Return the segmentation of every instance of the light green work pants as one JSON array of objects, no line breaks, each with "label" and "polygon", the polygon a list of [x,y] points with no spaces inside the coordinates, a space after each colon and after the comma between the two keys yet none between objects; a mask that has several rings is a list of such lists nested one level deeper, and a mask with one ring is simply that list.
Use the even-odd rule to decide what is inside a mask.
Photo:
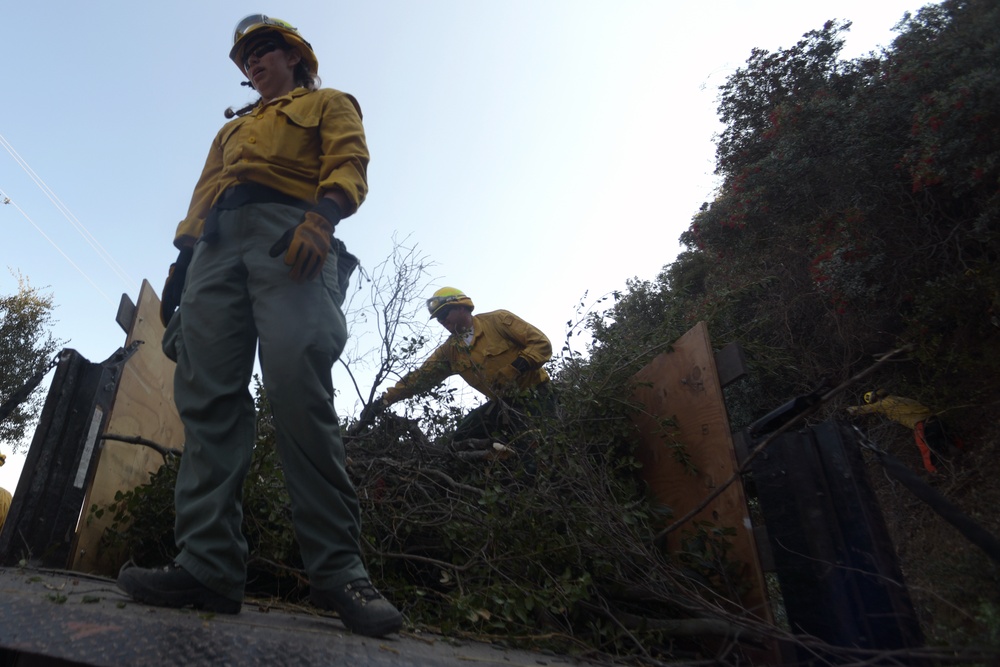
[{"label": "light green work pants", "polygon": [[243,600],[248,547],[241,530],[243,482],[248,472],[255,435],[255,405],[249,389],[257,344],[265,389],[273,410],[277,447],[290,495],[293,519],[303,561],[312,586],[328,590],[367,575],[359,554],[360,518],[357,494],[345,470],[346,455],[335,410],[331,370],[348,340],[335,252],[331,252],[319,278],[299,284],[292,281],[282,257],[272,258],[267,252],[284,231],[301,221],[302,210],[281,204],[252,204],[220,213],[218,240],[197,243],[179,309],[168,326],[163,343],[164,352],[177,362],[174,381],[175,401],[184,426],[185,444],[175,491],[177,563],[205,585],[228,598]]}]

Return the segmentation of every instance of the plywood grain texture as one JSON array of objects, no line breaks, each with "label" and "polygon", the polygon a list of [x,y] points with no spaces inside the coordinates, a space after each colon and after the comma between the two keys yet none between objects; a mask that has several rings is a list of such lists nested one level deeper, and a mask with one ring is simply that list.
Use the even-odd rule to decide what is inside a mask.
[{"label": "plywood grain texture", "polygon": [[[657,356],[633,378],[637,386],[633,398],[645,408],[634,420],[640,434],[637,454],[643,466],[641,473],[656,501],[670,508],[675,519],[686,515],[733,475],[737,465],[722,389],[706,324],[702,321],[676,341],[670,350]],[[750,587],[740,603],[760,618],[768,621],[772,619],[743,487],[738,479],[694,517],[691,522],[667,535],[667,551],[677,551],[685,531],[693,531],[693,521],[708,521],[716,526],[734,529],[731,557],[743,565],[743,573]],[[674,455],[682,449],[690,465],[688,469]],[[663,428],[663,420],[671,420],[674,425]]]},{"label": "plywood grain texture", "polygon": [[[183,428],[173,401],[173,379],[175,364],[162,353],[161,345],[164,329],[159,317],[160,300],[148,282],[144,279],[130,330],[127,335],[126,346],[137,340],[143,341],[133,356],[125,363],[119,387],[104,433],[142,437],[169,448],[181,449],[183,445]],[[93,505],[104,507],[113,502],[116,492],[129,490],[149,481],[149,475],[162,465],[164,457],[149,447],[104,439],[92,484],[85,502],[78,531],[72,570],[113,575],[121,565],[116,554],[101,554],[100,539],[104,530],[112,521],[108,512],[99,520],[89,511]]]}]

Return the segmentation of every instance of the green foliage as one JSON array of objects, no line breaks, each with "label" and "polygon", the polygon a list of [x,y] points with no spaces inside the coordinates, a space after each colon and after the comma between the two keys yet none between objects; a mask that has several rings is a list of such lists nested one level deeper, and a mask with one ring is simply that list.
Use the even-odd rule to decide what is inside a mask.
[{"label": "green foliage", "polygon": [[[18,273],[18,294],[0,296],[0,403],[6,402],[17,391],[37,372],[43,372],[61,343],[54,339],[49,329],[52,322],[53,301],[51,296],[30,285],[28,279]],[[43,395],[36,391],[0,423],[0,442],[11,444],[14,449],[23,440],[29,426],[37,417],[44,399]]]},{"label": "green foliage", "polygon": [[[838,59],[847,25],[830,22],[786,50],[757,50],[720,90],[719,114],[726,126],[719,140],[716,171],[724,180],[717,197],[698,212],[681,240],[689,247],[651,288],[633,289],[614,310],[620,331],[598,330],[599,348],[632,336],[631,311],[669,302],[669,309],[655,308],[634,327],[640,336],[647,332],[647,319],[680,312],[684,326],[706,319],[717,345],[738,339],[744,347],[758,383],[754,395],[740,395],[739,423],[745,423],[824,377],[845,378],[871,361],[871,355],[910,342],[918,347],[917,363],[906,369],[912,382],[936,383],[964,375],[977,396],[996,391],[1000,256],[1000,40],[1000,8],[993,2],[974,0],[931,4],[898,24],[900,34],[889,50],[848,61]],[[947,407],[957,397],[936,390],[939,407]]]},{"label": "green foliage", "polygon": [[116,492],[113,503],[107,507],[92,505],[89,511],[99,520],[106,512],[111,514],[113,520],[102,536],[102,550],[117,557],[113,560],[124,562],[130,558],[141,565],[156,565],[170,562],[176,553],[173,540],[174,509],[173,494],[177,473],[177,460],[170,456],[155,473],[151,474],[149,483],[131,490]]},{"label": "green foliage", "polygon": [[914,298],[910,307],[911,317],[903,337],[915,341],[915,356],[921,362],[919,381],[923,398],[931,404],[942,406],[980,404],[990,402],[995,385],[991,381],[1000,376],[1000,348],[996,345],[1000,326],[1000,273],[993,267],[976,263],[961,273],[950,273],[928,280]]},{"label": "green foliage", "polygon": [[706,521],[694,521],[682,532],[681,549],[674,557],[690,572],[694,573],[703,580],[711,583],[714,589],[728,592],[732,599],[739,599],[748,589],[748,583],[743,571],[743,564],[733,561],[730,556],[732,547],[731,537],[735,536],[736,532],[734,528],[728,527],[723,528]]}]

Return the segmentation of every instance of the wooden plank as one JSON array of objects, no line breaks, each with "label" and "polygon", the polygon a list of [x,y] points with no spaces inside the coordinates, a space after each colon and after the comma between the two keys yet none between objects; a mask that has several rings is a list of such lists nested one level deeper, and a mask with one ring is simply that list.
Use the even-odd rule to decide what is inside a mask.
[{"label": "wooden plank", "polygon": [[[161,346],[164,328],[159,319],[159,299],[149,283],[144,279],[126,345],[138,340],[144,341],[124,366],[119,388],[110,413],[105,433],[142,437],[171,448],[183,448],[183,428],[173,401],[173,376],[175,364],[162,353]],[[126,491],[149,481],[149,475],[162,465],[164,459],[149,447],[105,440],[103,444],[91,487],[84,502],[71,569],[84,572],[96,572],[108,575],[116,573],[121,564],[117,554],[102,554],[99,545],[102,533],[111,522],[111,515],[105,514],[100,520],[93,517],[90,510],[93,505],[106,506],[112,502],[117,491]]]},{"label": "wooden plank", "polygon": [[[701,322],[674,343],[671,350],[658,356],[632,379],[638,384],[633,397],[646,408],[634,421],[641,435],[637,454],[643,465],[642,475],[658,502],[671,508],[675,517],[683,516],[700,503],[720,485],[731,477],[737,466],[721,385],[705,322]],[[742,483],[737,480],[692,519],[735,529],[736,533],[732,538],[732,558],[743,565],[749,588],[740,603],[761,619],[773,622]],[[680,443],[695,471],[686,471],[684,465],[675,459],[672,441]],[[667,550],[676,550],[685,528],[668,535]],[[672,433],[664,433],[661,422],[672,418],[677,426]]]}]

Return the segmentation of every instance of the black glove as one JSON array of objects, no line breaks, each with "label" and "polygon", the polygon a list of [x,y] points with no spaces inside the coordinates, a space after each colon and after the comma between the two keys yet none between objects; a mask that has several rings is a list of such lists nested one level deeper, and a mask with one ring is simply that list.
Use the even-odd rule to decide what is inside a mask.
[{"label": "black glove", "polygon": [[185,282],[187,271],[193,256],[194,247],[184,247],[179,252],[177,260],[169,266],[168,276],[165,282],[162,292],[160,314],[161,322],[166,327],[179,306]]},{"label": "black glove", "polygon": [[531,369],[531,364],[526,358],[518,356],[511,364],[521,375]]},{"label": "black glove", "polygon": [[284,263],[292,267],[289,275],[296,282],[314,279],[320,272],[330,250],[333,231],[336,225],[343,217],[340,207],[334,200],[323,196],[314,207],[305,213],[302,220],[297,226],[286,231],[272,247],[269,252],[271,257],[277,257],[284,253]]}]

